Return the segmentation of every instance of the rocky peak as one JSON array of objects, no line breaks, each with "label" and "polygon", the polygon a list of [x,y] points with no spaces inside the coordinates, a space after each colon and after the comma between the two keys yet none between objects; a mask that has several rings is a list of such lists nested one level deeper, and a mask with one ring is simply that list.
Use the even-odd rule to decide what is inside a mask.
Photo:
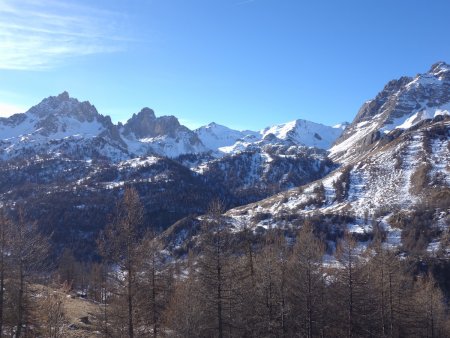
[{"label": "rocky peak", "polygon": [[123,128],[123,133],[126,137],[133,133],[137,139],[150,138],[161,136],[165,136],[176,137],[177,133],[181,131],[191,132],[189,129],[181,125],[175,116],[166,116],[156,117],[154,111],[149,108],[143,108],[138,114],[134,114],[126,123]]},{"label": "rocky peak", "polygon": [[68,101],[70,98],[69,93],[66,91],[64,91],[58,95],[57,96],[56,98],[61,101]]},{"label": "rocky peak", "polygon": [[432,66],[429,72],[417,75],[415,78],[407,77],[401,77],[400,79],[390,81],[376,97],[376,98],[365,103],[361,108],[352,124],[371,119],[375,115],[384,114],[382,121],[390,123],[394,119],[406,115],[415,110],[420,110],[426,107],[431,107],[440,106],[450,101],[450,66],[443,62],[438,62]]},{"label": "rocky peak", "polygon": [[37,105],[30,108],[26,114],[30,114],[36,116],[41,119],[49,118],[53,120],[58,116],[65,116],[74,118],[81,122],[85,122],[86,121],[91,122],[100,115],[99,114],[94,106],[87,101],[81,102],[76,99],[69,96],[68,92],[65,91],[56,96],[51,96],[43,100]]},{"label": "rocky peak", "polygon": [[375,98],[364,103],[358,112],[353,122],[355,124],[369,119],[379,113],[379,111],[383,105],[397,93],[406,85],[414,79],[410,77],[402,77],[397,80],[392,80],[387,83],[381,92],[379,92]]},{"label": "rocky peak", "polygon": [[440,75],[443,73],[449,73],[450,71],[450,65],[447,64],[447,63],[440,61],[442,62],[438,62],[432,65],[430,70],[429,73],[435,75]]},{"label": "rocky peak", "polygon": [[214,122],[212,122],[205,126],[207,128],[210,128],[223,127],[218,124]]},{"label": "rocky peak", "polygon": [[137,114],[133,114],[133,118],[136,118],[140,120],[152,120],[157,119],[153,110],[147,107],[145,107]]},{"label": "rocky peak", "polygon": [[391,80],[375,98],[363,104],[351,125],[347,128],[331,150],[333,159],[343,160],[350,152],[358,156],[363,153],[390,131],[397,129],[406,129],[425,119],[430,119],[438,115],[449,114],[450,108],[450,66],[443,62],[438,62],[431,67],[430,71],[413,77],[402,77],[397,80]]}]

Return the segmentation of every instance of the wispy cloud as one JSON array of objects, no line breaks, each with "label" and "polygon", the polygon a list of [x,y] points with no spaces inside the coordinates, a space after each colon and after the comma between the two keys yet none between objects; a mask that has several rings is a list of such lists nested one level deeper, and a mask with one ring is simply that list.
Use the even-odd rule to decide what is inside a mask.
[{"label": "wispy cloud", "polygon": [[123,49],[125,39],[120,34],[120,26],[123,18],[119,13],[87,7],[59,0],[1,0],[0,5],[0,69],[31,70],[41,70],[58,66],[69,58],[93,54],[114,52]]}]

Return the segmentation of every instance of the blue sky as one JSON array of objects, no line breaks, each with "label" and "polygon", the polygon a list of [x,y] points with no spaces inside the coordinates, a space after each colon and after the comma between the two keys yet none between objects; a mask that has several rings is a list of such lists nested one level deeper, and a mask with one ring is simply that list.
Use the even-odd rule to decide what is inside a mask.
[{"label": "blue sky", "polygon": [[145,106],[153,108],[157,115],[175,114],[188,127],[197,127],[212,121],[240,129],[255,129],[300,118],[331,125],[344,121],[351,121],[363,102],[374,97],[390,79],[427,71],[436,60],[450,62],[449,24],[450,0],[371,0],[309,1],[291,0],[105,0],[89,1],[37,0],[0,0],[0,115],[4,116],[25,110],[45,97],[67,90],[71,96],[94,103],[100,113],[111,115],[114,121],[123,121]]}]

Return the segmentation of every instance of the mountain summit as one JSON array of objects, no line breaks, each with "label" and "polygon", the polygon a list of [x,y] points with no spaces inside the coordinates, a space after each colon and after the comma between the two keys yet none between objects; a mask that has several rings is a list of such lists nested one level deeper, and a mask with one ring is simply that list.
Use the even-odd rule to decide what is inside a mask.
[{"label": "mountain summit", "polygon": [[67,91],[65,91],[56,96],[51,96],[43,100],[38,104],[29,109],[26,113],[42,118],[50,116],[56,117],[61,116],[71,117],[81,122],[87,121],[90,122],[94,121],[99,115],[94,105],[91,105],[89,101],[80,102],[75,98],[70,97]]},{"label": "mountain summit", "polygon": [[364,103],[353,121],[331,149],[332,158],[341,162],[353,159],[370,147],[375,142],[381,139],[391,131],[408,129],[423,120],[432,118],[436,116],[450,114],[450,66],[444,62],[440,62],[433,65],[427,73],[420,74],[415,77],[402,77],[397,80],[391,80],[375,98]]},{"label": "mountain summit", "polygon": [[193,131],[181,124],[175,116],[156,116],[154,111],[147,107],[136,113],[124,124],[114,125],[110,117],[101,115],[89,101],[81,102],[65,91],[58,95],[46,98],[23,114],[17,114],[7,118],[0,118],[0,157],[5,159],[19,157],[25,153],[29,155],[45,154],[78,156],[82,153],[92,156],[106,158],[113,161],[118,161],[151,154],[173,158],[187,154],[204,154],[211,153],[218,157],[252,148],[256,148],[270,144],[317,147],[326,150],[342,132],[342,128],[329,127],[304,120],[298,120],[285,124],[269,127],[259,131],[238,131],[213,123]]}]

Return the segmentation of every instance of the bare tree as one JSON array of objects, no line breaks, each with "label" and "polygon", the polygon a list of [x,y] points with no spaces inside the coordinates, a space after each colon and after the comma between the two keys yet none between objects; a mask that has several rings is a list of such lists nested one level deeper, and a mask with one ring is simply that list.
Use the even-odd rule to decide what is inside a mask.
[{"label": "bare tree", "polygon": [[66,327],[66,317],[62,297],[59,293],[54,293],[47,289],[45,289],[41,292],[40,297],[38,311],[38,317],[39,323],[42,328],[42,333],[44,337],[53,338],[63,338],[67,336]]},{"label": "bare tree", "polygon": [[226,319],[225,306],[230,300],[231,292],[229,283],[232,276],[230,261],[231,250],[230,233],[222,215],[224,208],[222,202],[216,201],[210,205],[208,214],[203,222],[201,255],[198,260],[198,276],[204,297],[202,299],[205,310],[205,334],[223,338],[230,328],[231,323]]},{"label": "bare tree", "polygon": [[270,233],[267,238],[265,245],[261,252],[257,255],[256,262],[256,289],[257,295],[254,303],[255,311],[254,315],[258,324],[256,331],[256,336],[266,335],[270,337],[283,337],[287,336],[288,322],[288,318],[287,314],[289,313],[287,298],[287,291],[288,285],[287,280],[288,254],[284,236],[277,233]]},{"label": "bare tree", "polygon": [[116,283],[119,287],[117,293],[120,303],[123,299],[126,309],[126,331],[129,338],[133,338],[135,334],[134,320],[135,312],[137,273],[137,268],[140,260],[138,246],[139,239],[138,234],[138,227],[142,224],[144,210],[137,191],[133,188],[126,188],[122,199],[117,205],[113,221],[106,227],[103,240],[99,241],[99,249],[103,256],[112,264],[117,268],[113,273]]},{"label": "bare tree", "polygon": [[0,210],[0,338],[3,336],[4,313],[5,301],[5,280],[7,267],[6,266],[6,262],[9,250],[7,244],[8,246],[8,234],[10,234],[10,220],[6,216],[5,212],[2,207]]},{"label": "bare tree", "polygon": [[171,270],[165,268],[161,252],[162,248],[158,240],[153,231],[148,231],[139,246],[141,260],[139,268],[140,274],[139,280],[138,301],[140,316],[145,327],[151,328],[151,335],[156,338],[159,334],[163,309],[168,299],[168,294],[167,289],[171,288]]},{"label": "bare tree", "polygon": [[15,291],[15,306],[14,315],[16,323],[15,328],[15,337],[19,338],[22,332],[22,328],[26,322],[27,309],[26,305],[27,295],[27,285],[30,281],[31,276],[35,273],[41,272],[45,269],[43,264],[49,251],[49,243],[47,238],[39,234],[36,223],[31,223],[26,220],[23,208],[18,208],[17,222],[11,230],[11,239],[10,252],[14,277]]},{"label": "bare tree", "polygon": [[202,304],[200,295],[202,291],[197,279],[194,258],[190,251],[186,260],[185,273],[181,274],[174,286],[174,290],[164,313],[164,324],[171,331],[171,336],[183,338],[188,337],[196,338],[197,337],[202,337],[202,325],[205,305]]},{"label": "bare tree", "polygon": [[445,304],[445,299],[442,293],[432,275],[428,273],[428,275],[419,276],[414,285],[412,297],[414,302],[410,306],[414,315],[415,323],[409,327],[411,335],[420,336],[434,338],[441,337],[445,337],[448,333],[446,329],[447,324]]},{"label": "bare tree", "polygon": [[357,307],[360,285],[358,277],[360,265],[360,257],[359,252],[357,249],[357,243],[350,233],[346,232],[343,239],[339,243],[337,250],[337,257],[341,267],[337,274],[338,280],[342,288],[342,295],[341,299],[343,303],[343,309],[346,313],[345,324],[346,337],[353,337],[356,333],[356,325],[357,327],[356,315],[358,312],[358,307]]},{"label": "bare tree", "polygon": [[312,224],[307,220],[303,225],[299,233],[290,261],[289,269],[290,273],[289,286],[289,290],[290,300],[293,304],[293,316],[295,316],[295,331],[301,331],[302,335],[309,338],[315,336],[320,332],[319,325],[322,314],[321,299],[322,301],[321,292],[324,286],[322,262],[323,255],[325,251],[324,244],[314,234]]}]

